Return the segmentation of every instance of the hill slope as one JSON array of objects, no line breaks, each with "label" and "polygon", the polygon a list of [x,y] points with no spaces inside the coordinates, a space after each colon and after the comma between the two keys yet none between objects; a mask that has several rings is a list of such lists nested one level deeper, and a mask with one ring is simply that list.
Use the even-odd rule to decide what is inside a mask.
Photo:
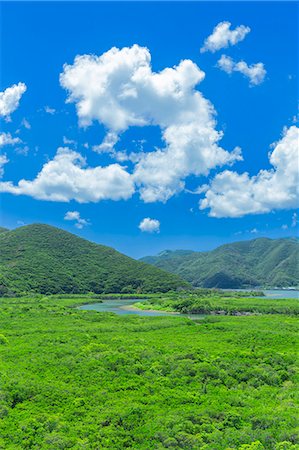
[{"label": "hill slope", "polygon": [[91,291],[96,293],[129,292],[144,292],[167,291],[187,284],[178,277],[146,264],[132,259],[118,252],[111,248],[93,243],[67,232],[47,225],[34,224],[9,231],[0,234],[0,293],[4,294],[10,291],[18,293],[23,292],[58,293],[86,293]]},{"label": "hill slope", "polygon": [[176,251],[165,251],[154,257],[152,256],[142,258],[141,260],[180,276],[195,286],[226,288],[241,288],[261,286],[267,287],[286,287],[299,285],[298,263],[299,253],[299,242],[296,238],[278,239],[259,238],[254,240],[246,241],[223,245],[212,251],[208,252]]}]

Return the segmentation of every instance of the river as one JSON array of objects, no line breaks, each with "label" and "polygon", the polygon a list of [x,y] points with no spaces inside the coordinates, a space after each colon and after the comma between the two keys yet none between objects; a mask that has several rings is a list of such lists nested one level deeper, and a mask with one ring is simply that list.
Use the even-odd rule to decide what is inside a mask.
[{"label": "river", "polygon": [[138,302],[142,302],[142,299],[112,299],[107,300],[103,300],[103,302],[99,303],[88,304],[80,306],[79,309],[84,310],[94,310],[100,312],[111,312],[115,313],[119,315],[126,315],[131,314],[145,316],[166,316],[173,315],[173,313],[160,311],[148,311],[136,309],[130,309],[130,305],[131,306]]},{"label": "river", "polygon": [[[88,304],[80,306],[79,309],[84,310],[94,310],[100,312],[110,312],[115,313],[119,315],[127,315],[154,316],[169,316],[174,314],[170,312],[154,311],[142,310],[130,308],[134,303],[141,302],[142,299],[112,299],[107,300],[103,300],[103,302],[99,303]],[[267,298],[272,299],[291,298],[295,298],[299,299],[299,290],[262,290]],[[199,315],[175,314],[176,315],[195,318],[201,318],[205,316]]]}]

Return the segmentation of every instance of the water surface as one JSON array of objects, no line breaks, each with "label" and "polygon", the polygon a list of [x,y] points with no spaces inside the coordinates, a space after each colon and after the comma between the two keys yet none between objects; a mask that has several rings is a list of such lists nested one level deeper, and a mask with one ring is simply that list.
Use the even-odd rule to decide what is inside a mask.
[{"label": "water surface", "polygon": [[141,302],[146,299],[112,299],[114,300],[108,299],[110,300],[105,300],[101,303],[96,303],[83,305],[78,308],[84,310],[94,310],[100,312],[111,312],[115,313],[119,315],[131,314],[145,316],[161,316],[174,315],[170,312],[158,311],[148,311],[136,309],[126,309],[126,307],[133,306],[134,303]]},{"label": "water surface", "polygon": [[[132,299],[111,299],[103,300],[103,302],[99,303],[88,304],[80,306],[79,309],[84,310],[94,310],[100,312],[112,312],[119,315],[128,315],[151,316],[169,316],[173,315],[182,317],[186,317],[194,319],[200,319],[206,316],[203,315],[195,314],[183,314],[167,312],[163,311],[154,311],[135,309],[128,308],[138,302],[141,302],[146,299]],[[299,299],[299,290],[263,290],[265,297],[261,298],[277,299],[286,298],[295,298]]]},{"label": "water surface", "polygon": [[[266,297],[257,297],[260,298],[264,298],[275,299],[290,298],[299,299],[299,290],[291,289],[290,290],[284,289],[279,289],[267,290],[259,289],[256,291],[263,292],[265,296]],[[235,289],[235,291],[249,292],[253,292],[254,290],[253,289],[249,290],[245,289]]]}]

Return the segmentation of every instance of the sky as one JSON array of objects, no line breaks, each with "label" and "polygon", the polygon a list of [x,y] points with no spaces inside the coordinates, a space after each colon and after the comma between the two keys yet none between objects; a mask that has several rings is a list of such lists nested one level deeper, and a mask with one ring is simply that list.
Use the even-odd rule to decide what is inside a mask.
[{"label": "sky", "polygon": [[291,2],[110,2],[28,2],[1,3],[0,155],[0,226],[11,228],[38,222],[59,227],[96,242],[107,245],[136,258],[170,249],[208,250],[227,242],[262,237],[278,238],[297,235],[298,177],[298,4]]}]

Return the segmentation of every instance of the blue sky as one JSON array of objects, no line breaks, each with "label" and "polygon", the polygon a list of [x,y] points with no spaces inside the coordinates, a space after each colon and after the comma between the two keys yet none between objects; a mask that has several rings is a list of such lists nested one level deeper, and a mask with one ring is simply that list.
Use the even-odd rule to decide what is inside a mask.
[{"label": "blue sky", "polygon": [[[164,249],[187,248],[197,250],[207,250],[226,242],[263,236],[282,237],[296,235],[294,171],[298,160],[293,151],[297,138],[298,91],[297,66],[297,4],[285,2],[213,2],[75,3],[24,3],[2,3],[1,92],[21,82],[28,88],[20,97],[18,106],[9,114],[2,113],[1,132],[21,141],[1,147],[7,161],[3,167],[1,209],[1,225],[11,228],[35,222],[46,223],[63,228],[97,242],[111,246],[134,257],[154,254]],[[152,57],[145,64],[149,72],[137,81],[117,65],[112,77],[105,85],[106,92],[99,94],[98,76],[107,76],[108,64],[97,59],[97,66],[89,60],[75,65],[74,60],[77,55],[94,55],[99,56],[117,46],[121,61],[129,61],[134,69],[143,65],[143,58]],[[72,161],[72,165],[81,165],[83,180],[70,192],[60,179],[72,176],[69,171],[57,181],[58,165],[64,170],[65,158],[77,151],[87,162]],[[223,22],[230,22],[230,29],[221,31],[224,44],[218,42],[201,52],[205,41],[217,25]],[[179,65],[182,60],[190,61],[170,75],[180,87],[172,89],[172,81],[162,77],[156,83],[154,73]],[[129,100],[119,100],[114,109],[109,102],[117,100],[120,78],[122,86],[129,86]],[[109,132],[117,136],[109,152],[97,149]],[[59,147],[68,147],[56,168],[51,165]],[[95,185],[85,168],[110,167],[107,172],[95,172]],[[76,110],[85,94],[86,104],[80,125]],[[155,223],[139,228],[144,217],[159,221],[159,232]],[[64,201],[49,200],[51,194],[63,191]],[[117,163],[120,178],[114,180],[109,169]],[[116,119],[122,108],[127,115],[122,126]],[[157,152],[160,159],[148,163],[147,154]],[[25,188],[18,185],[21,178],[35,183]],[[229,156],[240,146],[243,159]],[[218,62],[224,54],[231,67],[226,68]],[[35,180],[45,165],[44,177],[38,185]],[[67,212],[80,213],[69,216],[75,220],[64,220]],[[239,37],[230,33],[242,26]],[[145,121],[143,125],[133,123],[136,118]],[[120,51],[124,47],[131,49],[127,55]],[[161,99],[163,114],[156,108]],[[73,101],[65,103],[72,90]],[[121,151],[132,156],[121,159]],[[82,120],[91,122],[88,126],[82,126]],[[63,64],[68,64],[70,70],[67,74]],[[206,198],[205,203],[199,209],[199,202]],[[138,52],[131,50],[134,45],[138,46]],[[212,114],[209,108],[211,104],[215,107]],[[96,72],[101,65],[102,75]],[[269,151],[275,154],[270,161]],[[167,158],[163,155],[168,145]],[[190,132],[183,127],[191,125]],[[175,89],[180,90],[178,100]],[[64,73],[64,82],[59,78]]]}]

